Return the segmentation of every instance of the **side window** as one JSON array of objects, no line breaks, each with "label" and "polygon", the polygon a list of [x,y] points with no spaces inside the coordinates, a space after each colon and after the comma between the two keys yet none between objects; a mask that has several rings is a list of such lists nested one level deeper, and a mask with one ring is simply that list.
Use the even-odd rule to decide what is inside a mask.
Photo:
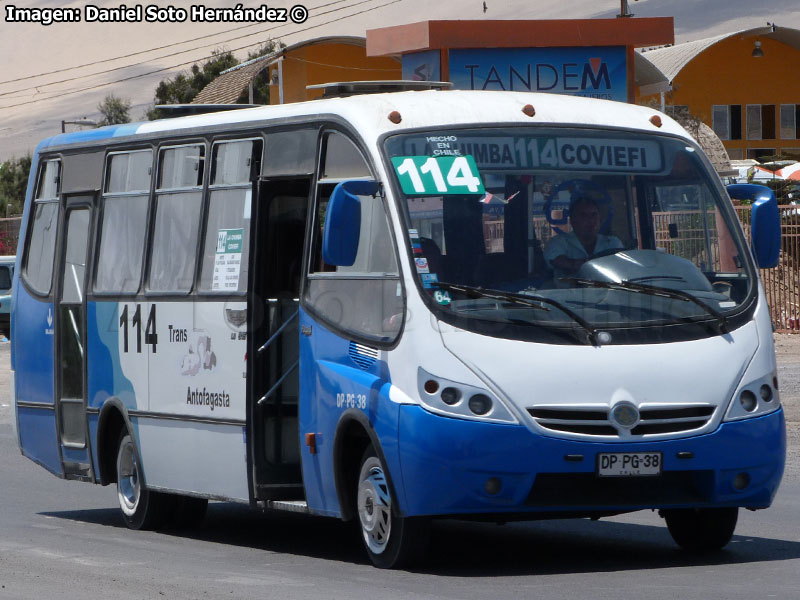
[{"label": "side window", "polygon": [[237,292],[246,291],[247,284],[252,186],[252,180],[259,173],[262,153],[262,139],[245,140],[215,143],[212,148],[212,157],[208,215],[201,269],[200,290],[214,292]]},{"label": "side window", "polygon": [[190,292],[192,285],[196,260],[199,225],[202,202],[202,190],[204,171],[205,149],[202,144],[162,148],[159,153],[155,219],[148,285],[148,290],[166,292]]},{"label": "side window", "polygon": [[33,290],[43,294],[49,293],[51,286],[57,227],[61,172],[61,160],[49,160],[41,163],[37,181],[37,187],[33,206],[32,225],[23,274],[24,279]]},{"label": "side window", "polygon": [[151,150],[138,151],[112,154],[107,157],[102,202],[103,207],[99,253],[94,288],[95,292],[134,294],[139,290],[145,237],[147,226],[147,214],[152,168],[153,154]]},{"label": "side window", "polygon": [[396,255],[388,218],[382,197],[361,196],[361,224],[357,254],[353,266],[331,266],[323,263],[321,251],[323,230],[328,201],[337,181],[330,180],[370,177],[369,167],[356,146],[345,136],[339,133],[327,133],[323,141],[321,167],[323,174],[317,188],[312,261],[309,268],[308,283],[305,289],[305,301],[323,318],[334,325],[358,337],[377,342],[390,342],[396,338],[402,321],[403,303]]}]

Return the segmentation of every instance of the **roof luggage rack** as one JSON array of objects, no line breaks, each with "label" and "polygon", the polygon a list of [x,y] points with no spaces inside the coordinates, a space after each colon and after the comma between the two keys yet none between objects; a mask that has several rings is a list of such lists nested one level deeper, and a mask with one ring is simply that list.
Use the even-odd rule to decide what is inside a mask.
[{"label": "roof luggage rack", "polygon": [[242,109],[258,107],[263,105],[251,104],[168,104],[164,105],[156,105],[155,108],[162,112],[165,118],[169,118],[211,113],[225,111]]},{"label": "roof luggage rack", "polygon": [[392,80],[378,80],[374,81],[361,81],[335,82],[305,86],[307,90],[318,89],[323,90],[323,98],[345,97],[355,95],[419,90],[446,90],[452,87],[452,82],[436,81]]}]

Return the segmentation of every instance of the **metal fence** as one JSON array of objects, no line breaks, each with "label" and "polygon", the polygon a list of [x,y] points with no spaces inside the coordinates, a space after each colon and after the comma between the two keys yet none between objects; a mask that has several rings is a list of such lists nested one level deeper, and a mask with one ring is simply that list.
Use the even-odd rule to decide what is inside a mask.
[{"label": "metal fence", "polygon": [[[781,217],[781,249],[778,267],[771,269],[761,269],[760,276],[766,293],[775,332],[788,333],[800,333],[800,206],[780,205],[779,209]],[[746,237],[750,242],[750,220],[751,210],[750,206],[735,206],[736,211],[744,228]]]}]

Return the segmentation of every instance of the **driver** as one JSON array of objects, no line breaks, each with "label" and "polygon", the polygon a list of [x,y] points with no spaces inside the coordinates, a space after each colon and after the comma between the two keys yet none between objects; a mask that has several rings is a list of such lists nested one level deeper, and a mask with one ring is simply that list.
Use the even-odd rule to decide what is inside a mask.
[{"label": "driver", "polygon": [[623,245],[619,238],[599,233],[601,224],[600,213],[598,206],[595,200],[587,196],[578,196],[571,201],[569,211],[569,218],[572,231],[568,233],[561,233],[552,238],[547,244],[544,250],[544,257],[553,270],[555,279],[567,276],[573,276],[585,262],[589,260],[596,254],[610,250],[623,249]]}]

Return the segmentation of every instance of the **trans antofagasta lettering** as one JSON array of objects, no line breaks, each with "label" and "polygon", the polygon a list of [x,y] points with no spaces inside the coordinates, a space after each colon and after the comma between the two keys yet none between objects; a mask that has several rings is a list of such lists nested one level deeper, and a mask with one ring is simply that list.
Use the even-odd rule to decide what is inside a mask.
[{"label": "trans antofagasta lettering", "polygon": [[517,138],[507,137],[459,138],[455,136],[430,136],[425,139],[425,155],[438,156],[459,156],[472,155],[478,167],[543,167],[555,169],[593,169],[610,170],[657,171],[661,169],[661,155],[657,143],[643,140],[578,138]]},{"label": "trans antofagasta lettering", "polygon": [[219,392],[209,392],[205,387],[201,390],[198,388],[192,391],[191,387],[187,387],[187,394],[186,403],[189,405],[209,407],[212,412],[215,408],[230,408],[230,397],[228,393],[223,390]]}]

